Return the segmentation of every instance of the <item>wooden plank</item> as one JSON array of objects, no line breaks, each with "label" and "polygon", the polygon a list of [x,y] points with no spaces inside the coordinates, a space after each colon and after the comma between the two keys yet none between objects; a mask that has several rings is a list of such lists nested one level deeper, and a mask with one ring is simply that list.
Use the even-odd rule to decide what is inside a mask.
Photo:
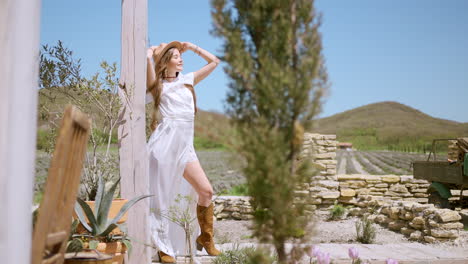
[{"label": "wooden plank", "polygon": [[[122,0],[122,37],[121,71],[119,84],[121,88],[119,93],[123,106],[120,116],[120,125],[118,129],[120,162],[121,188],[121,198],[131,199],[137,195],[148,194],[149,179],[147,173],[146,141],[145,130],[145,107],[144,100],[146,91],[146,57],[147,21],[147,0]],[[131,209],[127,222],[129,235],[134,239],[132,254],[129,258],[129,263],[139,264],[151,262],[151,248],[140,243],[150,244],[149,228],[147,220],[149,211],[149,199],[144,199],[138,203]]]},{"label": "wooden plank", "polygon": [[[78,192],[85,151],[86,151],[90,125],[90,119],[88,119],[86,125],[86,116],[73,106],[69,104],[66,108],[61,124],[50,166],[44,192],[44,196],[39,209],[38,217],[33,236],[32,257],[31,264],[48,263],[62,263],[64,259],[64,255],[71,227],[71,219]],[[44,259],[44,251],[49,252]]]},{"label": "wooden plank", "polygon": [[65,238],[69,237],[68,236],[67,232],[66,232],[62,230],[63,231],[61,231],[54,233],[48,234],[46,242],[46,247],[49,247],[55,245],[60,242],[62,242]]},{"label": "wooden plank", "polygon": [[41,0],[1,0],[0,5],[0,120],[0,216],[0,249],[1,263],[30,263],[31,252],[31,205],[33,197],[33,187],[35,172],[36,133],[37,115],[38,58],[39,50],[39,39]]}]

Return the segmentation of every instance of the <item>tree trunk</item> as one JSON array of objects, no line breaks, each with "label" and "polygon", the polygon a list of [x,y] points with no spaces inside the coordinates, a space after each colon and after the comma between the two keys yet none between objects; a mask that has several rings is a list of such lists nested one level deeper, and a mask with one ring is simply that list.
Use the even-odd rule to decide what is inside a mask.
[{"label": "tree trunk", "polygon": [[[149,179],[147,173],[146,143],[145,128],[145,108],[146,76],[146,65],[145,56],[147,29],[147,0],[122,0],[122,28],[121,38],[122,44],[120,85],[119,94],[123,105],[120,114],[120,124],[118,129],[120,161],[121,193],[123,198],[130,199],[138,195],[148,194]],[[147,221],[149,210],[149,199],[143,199],[131,209],[127,223],[129,236],[133,239],[133,249],[128,263],[135,264],[151,263],[151,248],[141,243],[150,244],[149,227]]]},{"label": "tree trunk", "polygon": [[278,263],[285,264],[286,264],[287,259],[287,255],[285,249],[285,244],[280,242],[276,241],[276,245],[275,246],[278,257]]}]

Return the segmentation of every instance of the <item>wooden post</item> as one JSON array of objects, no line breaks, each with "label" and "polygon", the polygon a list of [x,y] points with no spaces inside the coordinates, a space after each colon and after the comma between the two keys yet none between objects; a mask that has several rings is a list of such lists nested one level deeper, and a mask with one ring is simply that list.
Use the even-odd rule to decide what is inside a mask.
[{"label": "wooden post", "polygon": [[41,0],[1,0],[0,6],[0,145],[0,262],[24,264],[31,262],[32,204],[35,169],[37,118],[39,33]]},{"label": "wooden post", "polygon": [[[147,169],[145,125],[145,105],[146,83],[146,48],[147,26],[147,0],[122,0],[122,17],[121,38],[122,44],[120,86],[119,92],[123,105],[120,115],[121,121],[118,129],[120,162],[121,190],[121,197],[130,199],[138,195],[149,194],[149,181]],[[151,248],[141,243],[151,244],[148,222],[149,208],[149,199],[144,199],[135,205],[130,211],[127,223],[129,236],[134,238],[132,254],[129,258],[129,263],[134,264],[151,263]]]}]

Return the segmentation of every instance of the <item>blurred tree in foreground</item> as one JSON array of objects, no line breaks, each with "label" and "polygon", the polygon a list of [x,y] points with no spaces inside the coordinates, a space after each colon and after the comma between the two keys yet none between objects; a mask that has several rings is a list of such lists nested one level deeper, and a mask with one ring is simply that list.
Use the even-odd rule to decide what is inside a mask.
[{"label": "blurred tree in foreground", "polygon": [[[314,118],[321,109],[323,96],[328,88],[327,74],[322,53],[321,35],[318,30],[321,23],[320,15],[314,10],[314,1],[306,0],[212,0],[213,35],[224,39],[221,59],[227,63],[224,70],[230,78],[227,100],[227,111],[238,131],[238,143],[235,147],[248,161],[244,172],[247,178],[248,191],[252,198],[251,202],[254,209],[254,234],[261,242],[272,243],[275,247],[280,263],[294,263],[303,253],[297,245],[306,240],[310,216],[307,212],[307,197],[297,197],[297,187],[307,185],[313,172],[310,165],[310,159],[298,159],[301,149],[304,130],[310,130]],[[288,253],[285,248],[285,243],[292,240],[296,246]]]}]

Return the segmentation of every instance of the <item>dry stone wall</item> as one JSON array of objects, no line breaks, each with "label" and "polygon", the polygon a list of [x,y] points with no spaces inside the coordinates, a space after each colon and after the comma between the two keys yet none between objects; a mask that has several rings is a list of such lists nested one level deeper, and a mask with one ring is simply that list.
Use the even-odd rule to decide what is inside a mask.
[{"label": "dry stone wall", "polygon": [[458,147],[457,140],[449,140],[448,145],[448,159],[455,160],[459,159],[458,158]]},{"label": "dry stone wall", "polygon": [[217,220],[247,220],[252,219],[252,208],[250,205],[250,197],[246,196],[219,196],[214,202],[214,215]]},{"label": "dry stone wall", "polygon": [[412,175],[360,175],[356,174],[354,175],[336,175],[339,182],[340,195],[339,202],[345,204],[356,204],[357,198],[362,195],[369,195],[378,200],[388,200],[411,201],[422,203],[428,203],[428,198],[427,190],[430,184],[427,181],[419,179],[414,179]]},{"label": "dry stone wall", "polygon": [[336,156],[337,143],[336,139],[336,135],[325,135],[309,133],[305,133],[304,140],[303,151],[300,158],[311,158],[316,171],[315,176],[311,177],[310,182],[302,192],[311,197],[312,209],[320,208],[329,206],[335,202],[340,197],[339,184],[336,174],[337,165]]},{"label": "dry stone wall", "polygon": [[388,201],[376,200],[371,196],[361,196],[356,204],[357,206],[349,210],[352,216],[365,216],[369,219],[393,231],[402,233],[407,236],[411,240],[432,243],[438,241],[442,242],[455,239],[459,237],[459,233],[463,229],[463,225],[460,221],[462,217],[459,212],[448,209],[441,209],[435,208],[433,204],[423,204],[411,201]]}]

